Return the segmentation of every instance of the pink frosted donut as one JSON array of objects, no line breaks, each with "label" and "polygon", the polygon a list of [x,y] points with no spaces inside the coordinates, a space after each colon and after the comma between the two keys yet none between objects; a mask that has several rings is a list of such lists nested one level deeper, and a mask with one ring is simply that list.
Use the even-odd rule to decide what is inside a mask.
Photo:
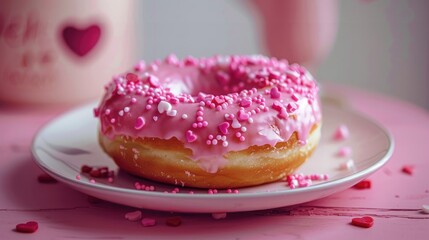
[{"label": "pink frosted donut", "polygon": [[292,172],[308,158],[317,145],[320,138],[321,117],[317,84],[308,71],[296,64],[289,65],[287,61],[261,56],[219,56],[198,59],[191,57],[180,60],[171,55],[163,61],[156,61],[148,65],[141,61],[131,72],[115,77],[106,87],[106,93],[95,112],[100,121],[99,141],[105,152],[112,157],[119,167],[130,173],[152,180],[184,186],[208,188],[229,188],[256,185],[279,180]]}]

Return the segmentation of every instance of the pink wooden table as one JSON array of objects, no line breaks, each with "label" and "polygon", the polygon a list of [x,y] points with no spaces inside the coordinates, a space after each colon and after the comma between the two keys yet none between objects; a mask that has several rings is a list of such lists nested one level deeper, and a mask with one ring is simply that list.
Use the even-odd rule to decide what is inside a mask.
[{"label": "pink wooden table", "polygon": [[[396,144],[393,156],[387,165],[369,178],[374,185],[368,190],[349,189],[326,198],[296,206],[270,210],[228,214],[227,219],[215,220],[208,214],[176,214],[143,210],[144,215],[157,219],[159,223],[156,227],[143,227],[137,222],[130,222],[124,219],[124,214],[135,209],[106,202],[90,202],[87,196],[60,183],[52,184],[42,184],[37,182],[37,176],[42,172],[32,160],[30,149],[32,139],[37,130],[44,124],[65,110],[44,110],[16,109],[0,106],[0,239],[152,239],[168,238],[177,239],[344,239],[429,239],[429,215],[421,212],[422,204],[429,204],[429,153],[429,113],[421,108],[393,99],[349,88],[328,85],[324,90],[341,97],[348,104],[384,124],[393,134]],[[39,223],[39,230],[32,234],[14,232],[15,224],[34,220]],[[356,227],[349,224],[352,218],[364,215],[372,216],[375,221],[374,226],[368,229]],[[169,227],[164,224],[165,219],[171,216],[181,216],[183,223],[178,227]],[[401,167],[407,163],[416,167],[412,176],[401,173]]]}]

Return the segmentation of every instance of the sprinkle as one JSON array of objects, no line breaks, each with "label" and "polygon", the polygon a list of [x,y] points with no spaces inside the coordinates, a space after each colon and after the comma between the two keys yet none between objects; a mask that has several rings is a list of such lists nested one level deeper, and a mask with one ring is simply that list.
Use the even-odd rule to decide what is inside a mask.
[{"label": "sprinkle", "polygon": [[231,125],[232,127],[232,128],[236,129],[241,127],[241,125],[237,119],[235,118],[234,118]]},{"label": "sprinkle", "polygon": [[422,205],[422,210],[424,213],[429,214],[429,205]]},{"label": "sprinkle", "polygon": [[142,217],[142,212],[138,210],[137,211],[129,212],[125,214],[125,219],[129,220],[130,221],[139,221]]},{"label": "sprinkle", "polygon": [[333,137],[335,141],[336,140],[344,140],[348,138],[349,136],[349,130],[347,126],[343,124],[339,126],[334,133]]},{"label": "sprinkle", "polygon": [[124,111],[122,110],[121,109],[118,113],[119,116],[123,116],[124,115]]},{"label": "sprinkle", "polygon": [[153,116],[152,120],[153,118],[153,121],[157,122],[156,121],[158,120],[158,116]]},{"label": "sprinkle", "polygon": [[157,107],[159,113],[161,114],[165,112],[167,112],[167,113],[172,110],[172,105],[168,102],[164,101],[160,101]]},{"label": "sprinkle", "polygon": [[189,130],[187,131],[185,137],[186,135],[187,142],[191,143],[192,142],[196,141],[198,137],[194,134],[192,130]]},{"label": "sprinkle", "polygon": [[299,100],[298,96],[296,94],[292,94],[291,99],[296,102]]},{"label": "sprinkle", "polygon": [[250,116],[242,110],[238,112],[238,120],[243,121],[244,121],[248,120]]},{"label": "sprinkle", "polygon": [[272,89],[271,87],[270,94],[270,95],[272,99],[276,99],[280,98],[280,93],[277,87],[273,87]]},{"label": "sprinkle", "polygon": [[222,213],[212,213],[212,218],[216,220],[218,220],[226,218],[227,214],[228,213],[224,213],[224,212]]},{"label": "sprinkle", "polygon": [[37,177],[39,183],[57,183],[58,181],[56,179],[45,173],[41,174]]},{"label": "sprinkle", "polygon": [[353,169],[355,165],[354,166],[354,161],[351,159],[347,160],[347,161],[340,164],[339,169],[342,170],[349,170]]},{"label": "sprinkle", "polygon": [[81,168],[81,172],[86,173],[90,173],[93,168],[93,167],[87,165],[83,165]]},{"label": "sprinkle", "polygon": [[370,189],[371,187],[371,181],[369,180],[363,180],[353,186],[353,188],[358,189]]},{"label": "sprinkle", "polygon": [[165,222],[167,226],[176,227],[180,226],[182,223],[182,221],[180,217],[170,217],[168,218],[167,218]]},{"label": "sprinkle", "polygon": [[351,222],[352,225],[364,228],[369,228],[373,226],[374,220],[372,217],[368,216],[363,216],[365,217],[357,218],[353,218]]},{"label": "sprinkle", "polygon": [[247,129],[244,125],[242,128],[241,126],[241,131],[244,132],[248,131],[247,130]]},{"label": "sprinkle", "polygon": [[250,106],[251,106],[252,102],[252,100],[248,99],[242,99],[240,103],[240,106],[246,108]]},{"label": "sprinkle", "polygon": [[157,223],[155,219],[151,218],[143,218],[141,221],[142,226],[147,227],[155,226]]},{"label": "sprinkle", "polygon": [[90,183],[95,183],[95,180],[94,179],[90,179]]},{"label": "sprinkle", "polygon": [[131,110],[130,109],[129,107],[125,107],[124,110],[125,113],[127,113]]},{"label": "sprinkle", "polygon": [[76,178],[75,176],[76,180],[81,180],[81,176],[78,174],[77,176],[76,174]]},{"label": "sprinkle", "polygon": [[141,116],[137,118],[135,125],[135,129],[138,130],[144,127],[146,122],[145,123],[145,119]]},{"label": "sprinkle", "polygon": [[22,233],[33,233],[37,231],[38,229],[38,223],[35,221],[29,221],[29,222],[17,224],[15,228],[16,231]]},{"label": "sprinkle", "polygon": [[187,119],[188,117],[188,115],[186,114],[182,114],[182,119]]},{"label": "sprinkle", "polygon": [[228,129],[230,126],[231,125],[227,122],[224,122],[218,125],[218,127],[219,131],[223,134],[228,134]]},{"label": "sprinkle", "polygon": [[173,117],[177,115],[177,110],[170,110],[172,111],[168,111],[167,114],[169,116]]},{"label": "sprinkle", "polygon": [[348,146],[340,148],[338,152],[337,151],[337,156],[342,157],[349,157],[351,155],[352,151],[353,150],[349,147]]},{"label": "sprinkle", "polygon": [[160,86],[159,81],[157,77],[152,75],[149,75],[147,78],[147,80],[153,88],[154,86],[155,88]]},{"label": "sprinkle", "polygon": [[410,165],[406,165],[404,166],[403,166],[401,170],[403,171],[401,172],[408,174],[408,175],[412,175],[414,170],[414,167]]}]

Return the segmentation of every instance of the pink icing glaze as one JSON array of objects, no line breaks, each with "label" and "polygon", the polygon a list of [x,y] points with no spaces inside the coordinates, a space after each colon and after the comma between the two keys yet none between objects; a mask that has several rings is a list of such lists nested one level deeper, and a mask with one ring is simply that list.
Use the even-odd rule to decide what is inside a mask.
[{"label": "pink icing glaze", "polygon": [[194,159],[206,171],[214,173],[225,164],[224,154],[230,151],[239,151],[254,145],[271,145],[288,140],[295,131],[298,135],[299,141],[305,143],[312,126],[320,121],[321,115],[318,97],[318,86],[309,72],[301,66],[295,64],[289,65],[286,61],[262,56],[220,56],[198,59],[191,57],[181,60],[172,55],[161,61],[156,61],[143,67],[136,68],[131,72],[115,77],[106,87],[106,92],[96,111],[101,122],[101,132],[110,138],[120,135],[135,137],[152,137],[164,139],[176,138],[184,143],[185,147],[192,150]]}]

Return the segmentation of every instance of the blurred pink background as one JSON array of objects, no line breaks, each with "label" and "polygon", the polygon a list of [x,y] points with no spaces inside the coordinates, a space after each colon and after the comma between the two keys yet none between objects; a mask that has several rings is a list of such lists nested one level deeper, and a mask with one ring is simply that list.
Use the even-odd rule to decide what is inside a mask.
[{"label": "blurred pink background", "polygon": [[[4,85],[7,74],[0,74],[0,99],[20,98],[22,102],[47,103],[55,99],[59,103],[80,102],[99,98],[104,83],[110,80],[111,75],[124,71],[140,58],[150,61],[175,53],[180,57],[191,55],[198,57],[220,54],[264,54],[283,58],[306,65],[322,83],[339,83],[378,92],[409,101],[429,109],[429,29],[426,25],[429,21],[429,2],[424,0],[399,1],[389,0],[317,0],[284,1],[280,0],[224,0],[138,1],[132,0],[118,1],[61,1],[41,0],[34,4],[24,4],[28,0],[0,0],[0,32],[4,33],[11,15],[21,16],[35,7],[48,12],[55,6],[65,8],[52,14],[41,14],[41,20],[51,24],[57,19],[79,23],[73,31],[83,31],[92,26],[90,20],[104,18],[104,24],[112,23],[111,27],[102,29],[100,40],[83,62],[64,55],[60,45],[48,43],[58,58],[51,75],[55,75],[55,81],[45,89],[39,86],[30,91],[31,85],[14,88]],[[1,50],[2,42],[0,38],[0,70],[8,72],[21,61],[13,56],[20,56],[24,50],[15,51],[8,48]],[[22,10],[17,13],[7,10],[8,2],[18,6],[22,4]],[[130,41],[135,33],[138,37],[138,43],[134,44]],[[86,87],[78,91],[82,84]]]},{"label": "blurred pink background", "polygon": [[[323,17],[319,21],[326,23],[338,24],[337,37],[331,51],[317,53],[317,68],[314,75],[323,83],[330,82],[349,85],[386,94],[409,101],[429,109],[429,29],[427,25],[429,21],[429,1],[421,0],[402,1],[386,0],[356,0],[338,1],[338,17],[337,21],[332,10],[335,0],[312,1],[321,8],[326,8]],[[268,54],[270,48],[265,46],[263,40],[264,26],[254,5],[244,0],[235,1],[227,0],[212,1],[208,0],[193,0],[171,1],[140,1],[139,11],[140,37],[144,39],[140,49],[142,58],[151,59],[163,57],[172,52],[182,57],[187,55],[204,56],[220,53],[252,54],[257,53]],[[329,50],[329,36],[317,36],[314,32],[309,34],[325,44],[325,48]],[[316,12],[313,7],[307,8],[310,20],[322,17],[311,15]],[[287,18],[291,13],[285,10],[283,15]],[[272,13],[279,15],[280,8]],[[305,10],[297,9],[306,15]],[[280,39],[284,40],[279,32]]]}]

